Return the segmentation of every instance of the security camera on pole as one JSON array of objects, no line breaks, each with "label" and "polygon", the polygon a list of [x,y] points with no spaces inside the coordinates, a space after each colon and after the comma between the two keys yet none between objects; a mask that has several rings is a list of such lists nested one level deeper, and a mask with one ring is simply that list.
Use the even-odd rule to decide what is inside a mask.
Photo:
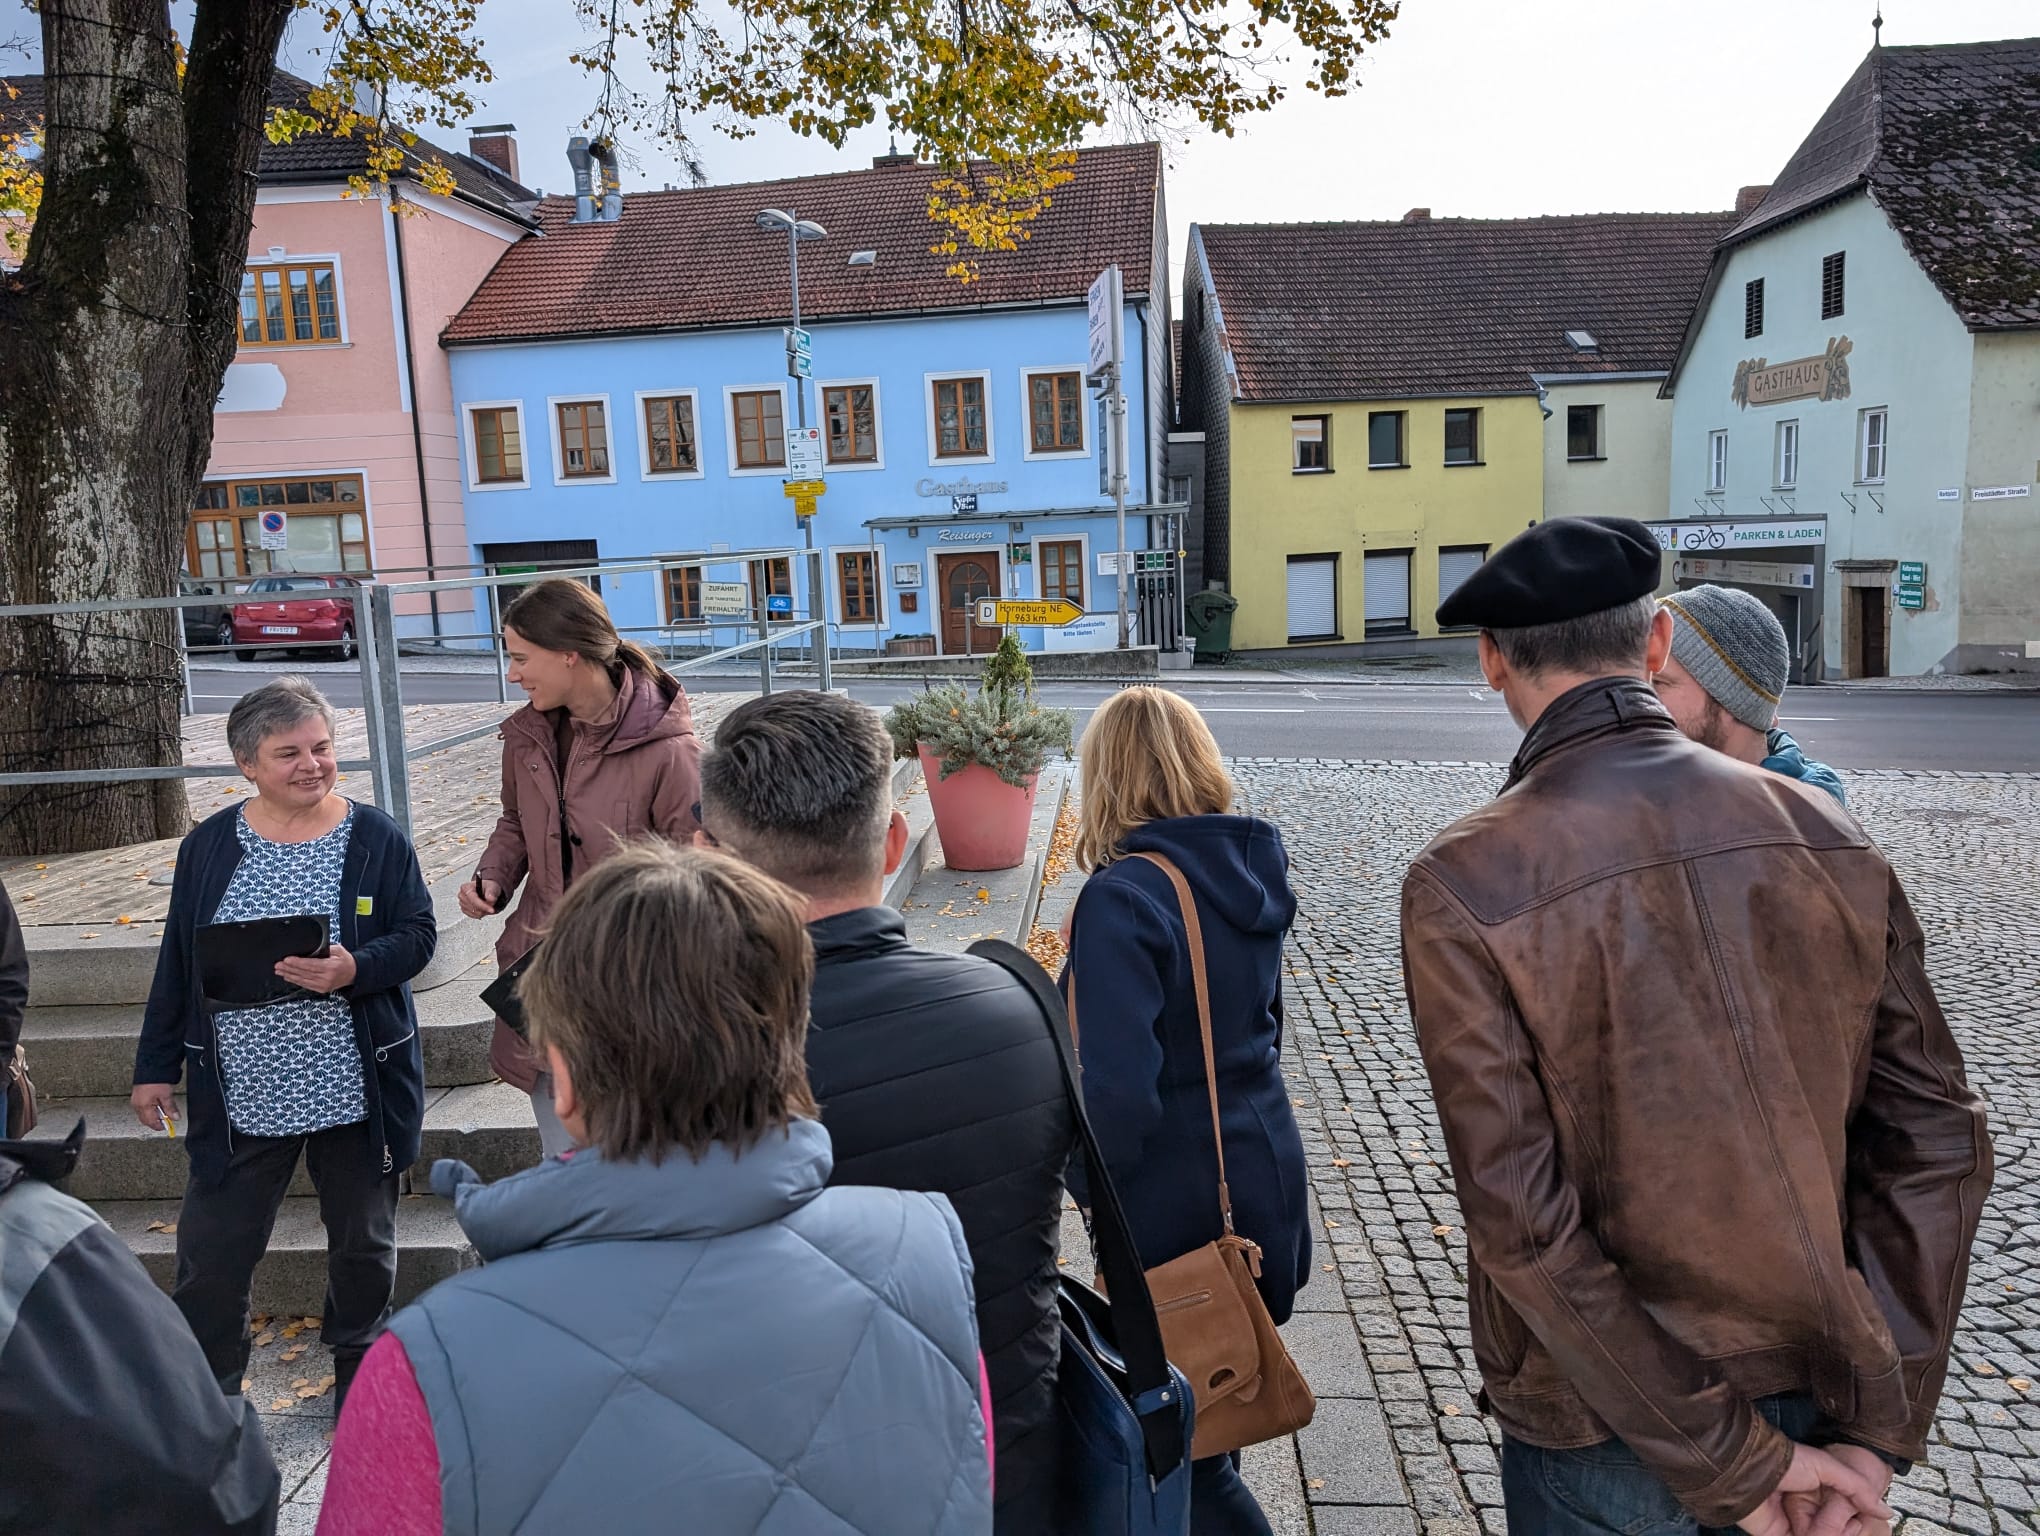
[{"label": "security camera on pole", "polygon": [[1088,380],[1099,395],[1101,409],[1108,419],[1101,447],[1101,490],[1109,487],[1114,499],[1117,518],[1117,552],[1115,556],[1119,649],[1131,646],[1127,586],[1126,500],[1128,481],[1128,412],[1123,386],[1124,336],[1124,309],[1121,273],[1116,264],[1106,268],[1090,286],[1087,297],[1089,338]]}]

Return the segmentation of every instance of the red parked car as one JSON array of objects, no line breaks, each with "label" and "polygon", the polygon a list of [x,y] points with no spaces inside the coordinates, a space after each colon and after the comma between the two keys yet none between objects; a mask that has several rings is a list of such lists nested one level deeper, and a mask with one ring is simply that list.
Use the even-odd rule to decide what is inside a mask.
[{"label": "red parked car", "polygon": [[293,573],[263,576],[248,583],[248,594],[277,594],[277,600],[237,604],[220,624],[219,644],[234,646],[237,659],[250,662],[264,649],[307,650],[313,658],[347,661],[355,657],[355,611],[348,595],[361,584],[353,576]]}]

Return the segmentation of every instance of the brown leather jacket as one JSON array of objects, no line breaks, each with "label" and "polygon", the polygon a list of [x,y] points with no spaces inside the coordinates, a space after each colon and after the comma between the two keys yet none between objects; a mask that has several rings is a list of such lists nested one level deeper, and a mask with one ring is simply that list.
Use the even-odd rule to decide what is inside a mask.
[{"label": "brown leather jacket", "polygon": [[[599,721],[573,723],[567,762],[561,766],[553,715],[526,706],[503,722],[502,812],[478,865],[479,876],[497,882],[507,894],[524,887],[495,947],[500,969],[531,949],[565,887],[560,838],[562,792],[573,848],[572,872],[577,877],[629,838],[655,833],[683,843],[691,839],[699,795],[699,749],[686,692],[668,673],[648,681],[625,667],[615,703]],[[537,1079],[539,1059],[498,1019],[491,1044],[491,1064],[503,1079],[528,1093]]]},{"label": "brown leather jacket", "polygon": [[1446,829],[1414,863],[1403,886],[1402,936],[1408,994],[1451,1160],[1469,1243],[1468,1308],[1486,1406],[1518,1440],[1560,1450],[1620,1437],[1705,1525],[1733,1526],[1774,1490],[1792,1448],[1749,1404],[1772,1393],[1813,1393],[1839,1437],[1906,1459],[1923,1457],[1992,1165],[1983,1115],[1923,967],[1922,933],[1889,866],[1856,821],[1828,795],[1689,743],[1641,681],[1605,679],[1566,693],[1532,727],[1500,798]]}]

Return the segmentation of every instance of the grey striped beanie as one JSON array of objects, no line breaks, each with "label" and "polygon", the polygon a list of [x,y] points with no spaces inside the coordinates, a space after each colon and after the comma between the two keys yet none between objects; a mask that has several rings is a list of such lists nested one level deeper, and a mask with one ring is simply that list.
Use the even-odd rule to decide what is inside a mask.
[{"label": "grey striped beanie", "polygon": [[1790,651],[1781,623],[1760,599],[1741,590],[1714,585],[1702,585],[1667,596],[1661,604],[1675,616],[1672,655],[1733,718],[1760,732],[1773,727],[1789,673]]}]

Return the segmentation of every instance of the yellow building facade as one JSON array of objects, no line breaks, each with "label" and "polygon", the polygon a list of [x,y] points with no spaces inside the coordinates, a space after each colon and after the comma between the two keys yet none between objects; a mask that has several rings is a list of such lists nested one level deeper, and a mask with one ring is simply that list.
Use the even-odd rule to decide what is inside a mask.
[{"label": "yellow building facade", "polygon": [[[1433,616],[1442,596],[1499,545],[1543,516],[1543,419],[1534,395],[1274,405],[1230,404],[1231,592],[1238,602],[1232,644],[1243,651],[1440,635]],[[1448,462],[1447,413],[1453,421],[1452,457]]]}]

